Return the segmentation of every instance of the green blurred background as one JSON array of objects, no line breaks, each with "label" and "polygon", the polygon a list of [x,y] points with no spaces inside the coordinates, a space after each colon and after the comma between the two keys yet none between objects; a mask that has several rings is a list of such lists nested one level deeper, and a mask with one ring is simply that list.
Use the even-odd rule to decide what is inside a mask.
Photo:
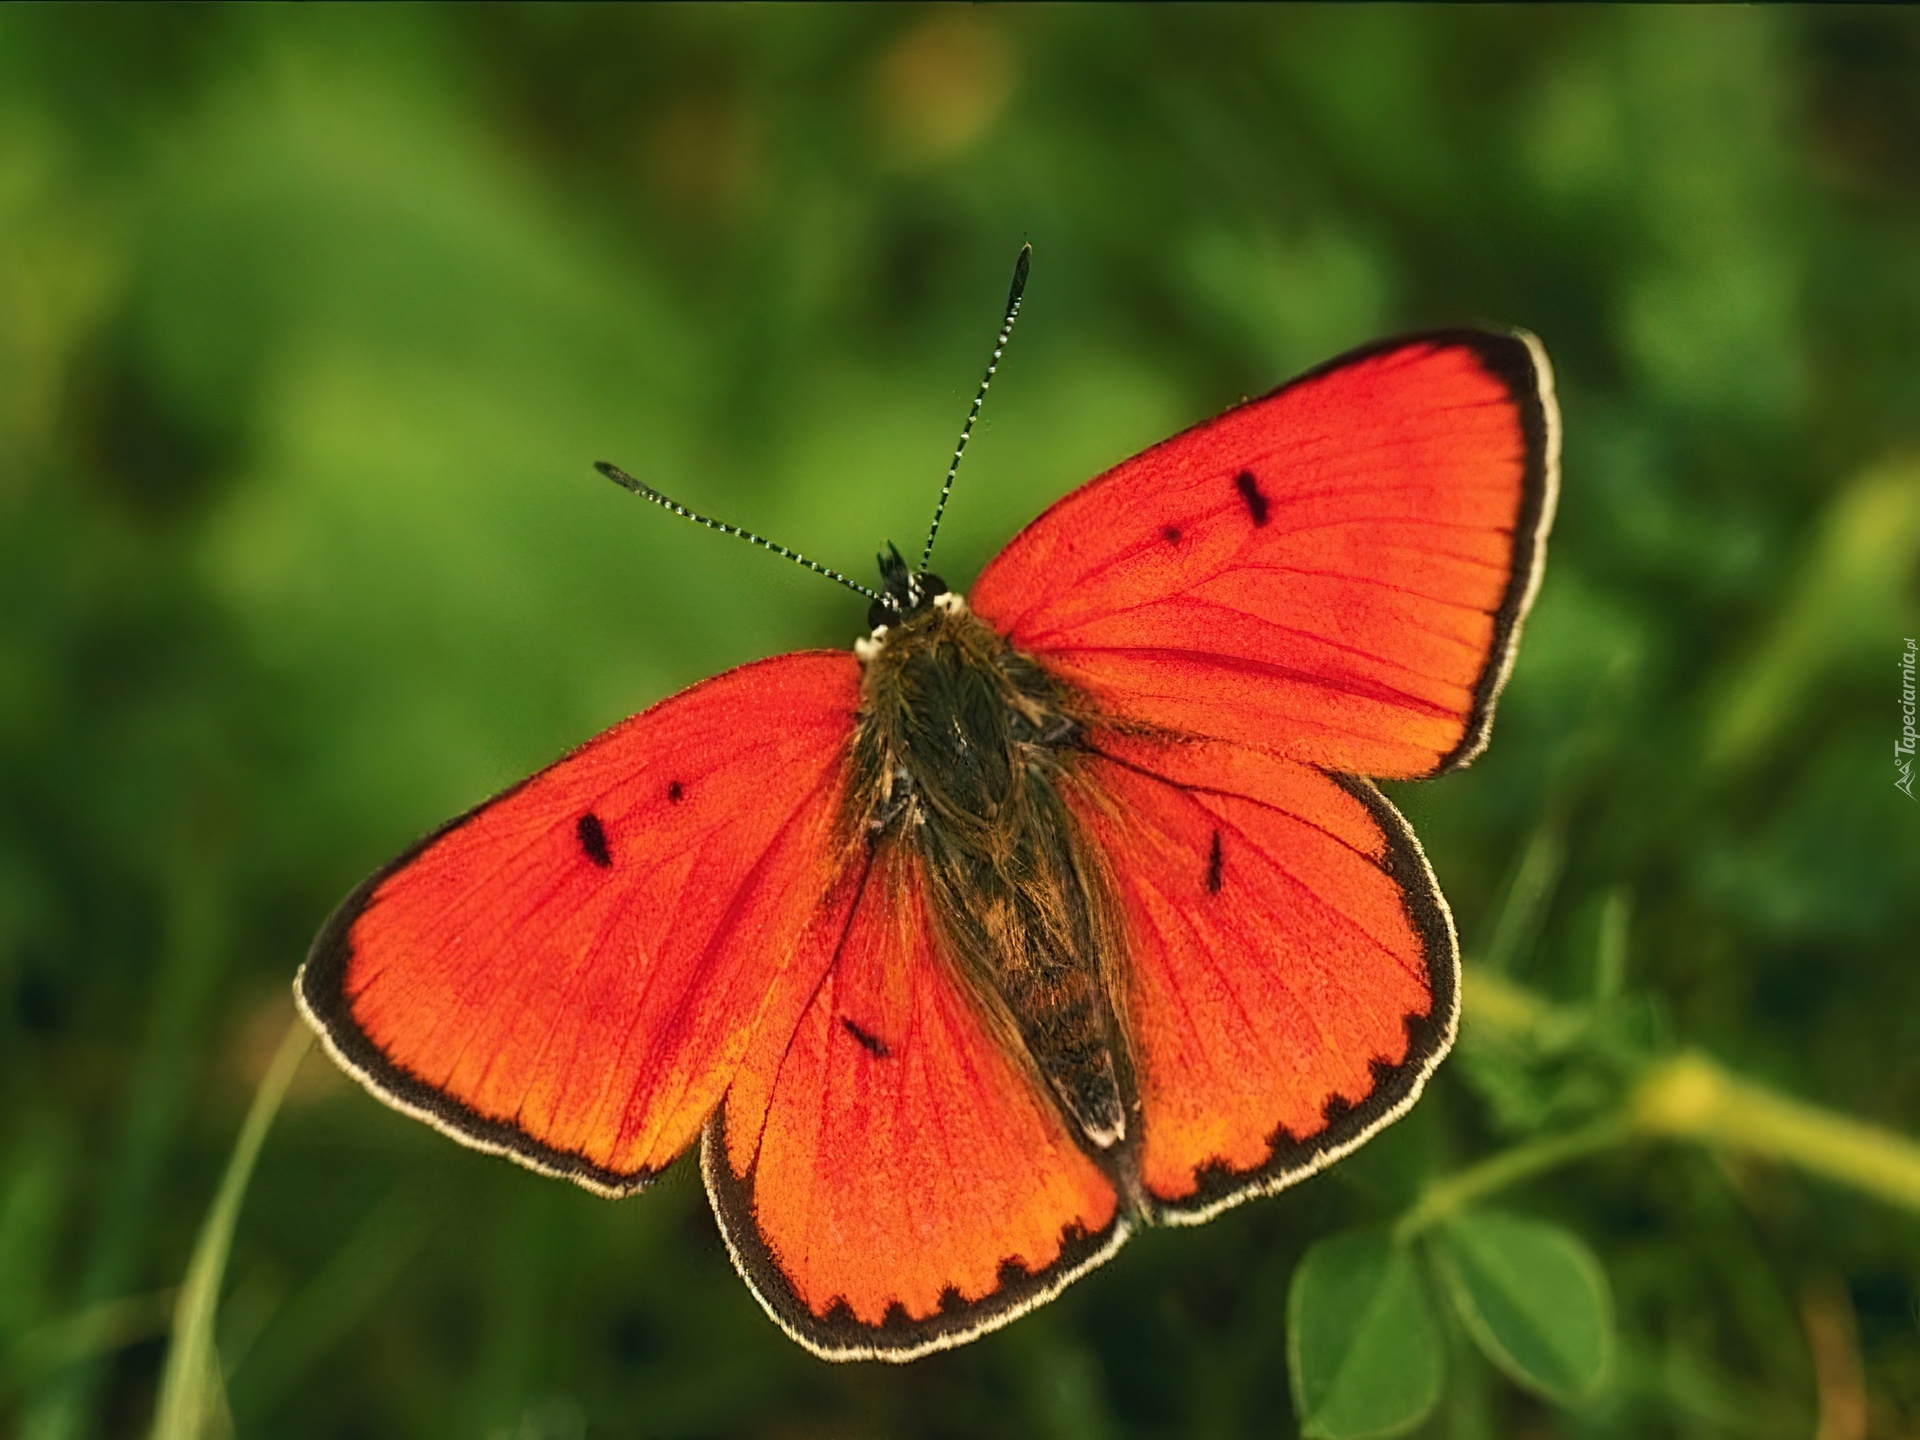
[{"label": "green blurred background", "polygon": [[[593,475],[599,457],[866,580],[879,542],[918,543],[1023,239],[1036,249],[1028,302],[944,527],[938,568],[958,585],[1045,503],[1110,463],[1342,349],[1402,329],[1471,321],[1526,325],[1554,356],[1566,420],[1565,489],[1545,583],[1488,754],[1467,774],[1395,792],[1427,843],[1471,958],[1562,1001],[1590,993],[1603,912],[1645,1044],[1693,1044],[1781,1090],[1911,1133],[1920,1126],[1920,809],[1894,788],[1901,645],[1920,625],[1920,16],[1896,9],[3,8],[0,32],[0,1429],[37,1440],[145,1433],[172,1295],[251,1092],[291,1017],[288,981],[330,905],[408,839],[622,716],[731,663],[858,634],[866,603],[764,554],[674,521]],[[1191,1231],[1150,1233],[1044,1310],[976,1344],[902,1368],[822,1365],[780,1336],[729,1269],[690,1166],[616,1204],[464,1150],[378,1105],[310,1057],[268,1144],[237,1235],[219,1334],[239,1433],[258,1437],[1290,1435],[1283,1327],[1287,1276],[1313,1238],[1396,1210],[1424,1179],[1555,1125],[1580,1088],[1468,1055],[1448,1066],[1412,1119],[1335,1173]],[[1556,1410],[1463,1361],[1430,1436],[1920,1436],[1920,1217],[1740,1154],[1633,1145],[1513,1192],[1506,1203],[1573,1227],[1605,1262],[1621,1317],[1617,1361],[1597,1400]]]}]

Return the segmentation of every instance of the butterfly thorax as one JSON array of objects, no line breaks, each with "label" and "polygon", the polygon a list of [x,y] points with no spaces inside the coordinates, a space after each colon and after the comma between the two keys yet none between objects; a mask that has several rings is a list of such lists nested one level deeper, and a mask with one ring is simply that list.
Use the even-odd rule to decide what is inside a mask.
[{"label": "butterfly thorax", "polygon": [[1105,872],[1065,802],[1093,713],[1085,700],[1017,651],[944,589],[898,624],[879,628],[858,647],[866,664],[849,821],[871,846],[909,845],[923,863],[939,946],[988,1024],[1012,1053],[1028,1060],[1081,1131],[1099,1148],[1125,1136],[1123,1013],[1124,932]]}]

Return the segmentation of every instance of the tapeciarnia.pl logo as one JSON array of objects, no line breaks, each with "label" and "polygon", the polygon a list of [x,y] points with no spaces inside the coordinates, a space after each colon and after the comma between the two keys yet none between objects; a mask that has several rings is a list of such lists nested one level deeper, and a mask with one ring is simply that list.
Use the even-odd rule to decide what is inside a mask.
[{"label": "tapeciarnia.pl logo", "polygon": [[1916,746],[1916,640],[1910,636],[1906,641],[1900,667],[1902,676],[1901,705],[1903,720],[1901,734],[1895,745],[1896,787],[1910,799],[1915,799],[1913,769]]}]

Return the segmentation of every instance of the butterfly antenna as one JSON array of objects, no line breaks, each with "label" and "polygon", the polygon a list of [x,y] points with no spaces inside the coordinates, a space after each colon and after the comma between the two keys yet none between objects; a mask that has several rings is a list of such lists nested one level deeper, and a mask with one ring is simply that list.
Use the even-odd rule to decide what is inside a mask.
[{"label": "butterfly antenna", "polygon": [[1016,261],[1003,321],[988,365],[962,429],[951,464],[945,478],[919,565],[919,573],[926,574],[942,516],[950,494],[961,458],[1017,318],[1030,269],[1031,244],[1023,244]]},{"label": "butterfly antenna", "polygon": [[835,581],[877,602],[883,598],[879,593],[855,582],[837,571],[819,564],[788,548],[770,541],[754,533],[694,512],[611,463],[602,461],[595,463],[595,468],[614,483],[680,516],[717,531],[740,538],[786,558],[816,573]]}]

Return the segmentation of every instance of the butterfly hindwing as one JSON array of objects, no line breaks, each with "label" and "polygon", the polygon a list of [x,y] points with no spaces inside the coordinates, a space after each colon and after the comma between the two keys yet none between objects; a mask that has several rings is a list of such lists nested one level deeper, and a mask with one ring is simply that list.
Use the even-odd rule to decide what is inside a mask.
[{"label": "butterfly hindwing", "polygon": [[1558,417],[1545,353],[1531,336],[1458,330],[1388,342],[1348,356],[1132,458],[1058,502],[988,565],[968,600],[1010,641],[1129,720],[1256,745],[1337,772],[1413,779],[1463,764],[1482,746],[1538,572],[1557,487]]},{"label": "butterfly hindwing", "polygon": [[805,950],[844,861],[840,830],[847,752],[858,705],[859,665],[845,652],[805,652],[745,666],[698,685],[609,730],[549,768],[437,831],[360,886],[326,923],[296,983],[296,997],[337,1058],[378,1096],[464,1141],[613,1194],[636,1189],[690,1144],[731,1078],[783,973]]},{"label": "butterfly hindwing", "polygon": [[935,949],[922,862],[915,851],[891,839],[877,847],[823,980],[777,1023],[767,1023],[707,1131],[702,1159],[708,1190],[732,1256],[769,1313],[799,1342],[825,1357],[904,1359],[963,1341],[1018,1315],[1112,1253],[1126,1237],[1126,1223],[1115,1184],[1075,1141],[1034,1075],[995,1041],[964,985]]},{"label": "butterfly hindwing", "polygon": [[1452,1039],[1457,1011],[1458,964],[1450,916],[1410,830],[1374,786],[1226,742],[1164,744],[1108,734],[1094,737],[1076,810],[1113,870],[1129,938],[1128,1013],[1140,1107],[1138,1183],[1156,1218],[1175,1223],[1197,1221],[1249,1195],[1281,1188],[1350,1149],[1408,1107]]}]

